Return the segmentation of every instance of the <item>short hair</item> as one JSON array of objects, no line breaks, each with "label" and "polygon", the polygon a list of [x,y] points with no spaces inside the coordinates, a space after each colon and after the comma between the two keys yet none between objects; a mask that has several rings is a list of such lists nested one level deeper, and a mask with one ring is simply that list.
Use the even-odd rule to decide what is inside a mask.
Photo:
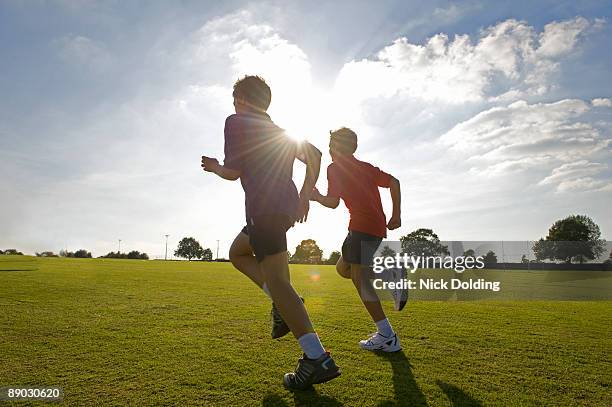
[{"label": "short hair", "polygon": [[334,143],[338,153],[346,155],[352,155],[356,151],[357,147],[357,136],[355,132],[350,129],[346,127],[341,128],[330,132],[330,140]]},{"label": "short hair", "polygon": [[240,97],[244,98],[246,102],[254,107],[263,111],[267,110],[271,102],[271,91],[264,79],[256,75],[248,75],[238,80],[234,83],[233,90],[233,97]]}]

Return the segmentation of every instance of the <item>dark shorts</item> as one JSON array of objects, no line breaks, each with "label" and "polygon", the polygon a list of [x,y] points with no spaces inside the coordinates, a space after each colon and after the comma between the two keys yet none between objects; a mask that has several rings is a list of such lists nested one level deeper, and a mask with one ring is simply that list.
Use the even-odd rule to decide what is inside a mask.
[{"label": "dark shorts", "polygon": [[343,243],[342,248],[342,257],[347,263],[371,266],[373,262],[373,258],[383,238],[357,231],[352,231],[350,229]]},{"label": "dark shorts", "polygon": [[293,226],[293,222],[288,215],[263,215],[249,219],[248,223],[241,231],[249,236],[249,241],[258,262],[262,262],[265,256],[277,254],[287,250],[287,244],[286,233],[289,228]]}]

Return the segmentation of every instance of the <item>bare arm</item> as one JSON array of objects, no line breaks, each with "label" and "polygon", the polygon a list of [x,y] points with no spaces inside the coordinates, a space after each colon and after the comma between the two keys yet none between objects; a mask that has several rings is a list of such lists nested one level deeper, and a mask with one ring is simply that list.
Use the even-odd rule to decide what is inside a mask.
[{"label": "bare arm", "polygon": [[392,215],[386,227],[390,230],[398,229],[401,225],[401,193],[400,182],[396,178],[392,177],[390,184],[390,193],[392,201]]},{"label": "bare arm", "polygon": [[306,174],[303,185],[300,192],[300,206],[297,221],[302,222],[307,220],[309,209],[309,202],[311,194],[319,176],[320,171],[321,159],[322,154],[318,149],[308,142],[306,140],[300,144],[296,157],[307,165]]},{"label": "bare arm", "polygon": [[325,196],[320,193],[316,187],[315,186],[312,193],[311,200],[314,201],[318,202],[322,205],[329,208],[334,209],[338,207],[340,200],[340,198],[331,196]]},{"label": "bare arm", "polygon": [[225,167],[219,164],[218,160],[208,157],[202,156],[202,163],[201,165],[204,171],[215,173],[215,174],[224,179],[233,181],[238,179],[241,175],[240,171]]}]

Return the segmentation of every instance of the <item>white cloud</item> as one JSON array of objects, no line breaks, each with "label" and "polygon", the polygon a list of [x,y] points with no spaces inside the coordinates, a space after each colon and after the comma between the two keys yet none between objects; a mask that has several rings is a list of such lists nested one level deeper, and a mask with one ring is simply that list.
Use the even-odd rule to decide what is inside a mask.
[{"label": "white cloud", "polygon": [[422,45],[412,43],[406,38],[400,38],[381,50],[374,58],[348,62],[341,71],[336,84],[336,91],[346,95],[346,99],[361,100],[374,97],[390,97],[398,94],[431,102],[437,101],[452,104],[490,100],[510,100],[531,95],[542,95],[554,85],[554,75],[559,69],[558,60],[576,50],[580,38],[594,28],[602,25],[601,20],[591,21],[580,17],[571,20],[549,24],[540,35],[525,22],[511,19],[485,29],[474,40],[468,35],[456,35],[452,40],[445,34],[437,34],[430,38]]},{"label": "white cloud", "polygon": [[598,191],[612,191],[612,182],[608,181],[600,180],[593,179],[592,177],[583,177],[585,178],[566,179],[562,180],[557,187],[557,192],[575,192]]},{"label": "white cloud", "polygon": [[591,102],[594,107],[612,107],[612,99],[608,98],[593,98]]},{"label": "white cloud", "polygon": [[544,171],[552,171],[550,175],[539,181],[538,185],[553,185],[560,191],[590,188],[598,189],[605,185],[606,181],[589,178],[603,172],[608,165],[588,161],[593,157],[602,156],[610,159],[611,135],[606,129],[601,129],[584,118],[591,108],[587,102],[575,99],[566,99],[553,103],[529,104],[521,100],[504,107],[495,107],[482,112],[468,120],[458,124],[440,138],[439,142],[472,163],[471,173],[492,176],[500,176],[523,171],[537,169]]},{"label": "white cloud", "polygon": [[556,185],[556,192],[563,192],[588,191],[595,191],[612,190],[612,179],[598,179],[594,177],[599,175],[607,169],[609,165],[595,162],[590,162],[586,160],[567,163],[553,169],[551,175],[540,181],[540,185]]},{"label": "white cloud", "polygon": [[580,17],[573,18],[575,19],[559,22],[552,22],[545,25],[544,30],[539,36],[540,47],[536,50],[538,54],[547,57],[558,57],[570,53],[575,47],[580,38],[586,34],[593,28],[599,28],[603,24],[603,20],[597,19],[593,22],[589,22],[586,18]]}]

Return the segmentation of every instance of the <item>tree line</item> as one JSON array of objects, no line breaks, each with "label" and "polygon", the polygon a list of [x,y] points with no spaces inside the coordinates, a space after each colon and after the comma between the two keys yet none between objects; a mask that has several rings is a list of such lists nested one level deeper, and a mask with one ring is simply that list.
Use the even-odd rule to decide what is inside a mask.
[{"label": "tree line", "polygon": [[[590,217],[583,215],[571,215],[563,219],[558,220],[550,227],[546,236],[539,239],[532,247],[535,257],[535,262],[541,262],[545,260],[560,261],[570,264],[573,262],[580,263],[597,259],[604,253],[606,246],[606,241],[601,238],[600,228]],[[399,238],[402,252],[410,255],[445,256],[449,254],[448,247],[442,244],[436,233],[431,229],[421,228]],[[296,248],[293,254],[288,253],[290,263],[321,264],[335,264],[341,255],[339,251],[332,251],[327,259],[323,257],[323,252],[314,239],[304,239]],[[190,260],[212,261],[212,250],[204,247],[193,237],[186,237],[180,240],[173,255]],[[149,256],[145,252],[133,251],[125,253],[112,252],[98,258],[137,259],[148,260]],[[59,256],[73,258],[92,258],[92,253],[84,249],[80,249],[74,252],[63,250],[59,251]],[[484,263],[489,266],[497,263],[497,256],[492,250],[483,256]],[[23,253],[15,249],[0,250],[0,255],[23,255]],[[55,253],[48,251],[36,253],[36,257],[59,257]],[[382,247],[381,256],[394,256],[395,252],[388,247]],[[474,257],[474,250],[467,250],[463,255],[467,257]],[[606,262],[612,264],[612,251]],[[529,262],[525,254],[521,262]]]},{"label": "tree line", "polygon": [[[571,215],[554,223],[550,228],[547,235],[533,244],[532,249],[535,255],[535,262],[541,262],[545,260],[560,261],[570,264],[574,262],[581,263],[599,258],[604,253],[606,246],[606,241],[602,239],[599,227],[592,219],[584,215]],[[450,254],[447,246],[442,244],[438,236],[432,229],[421,228],[399,238],[403,254],[418,256],[446,256]],[[335,264],[340,256],[339,252],[335,251],[331,253],[328,259],[323,259],[322,252],[314,239],[305,239],[297,246],[294,253],[289,258],[291,263],[322,264]],[[483,261],[486,266],[496,265],[498,261],[497,256],[493,251],[488,251],[483,257]],[[385,245],[380,252],[381,256],[395,256],[395,251]],[[474,251],[470,249],[463,253],[463,257],[475,257]],[[605,263],[612,263],[612,252]],[[522,263],[530,262],[523,254]]]}]

